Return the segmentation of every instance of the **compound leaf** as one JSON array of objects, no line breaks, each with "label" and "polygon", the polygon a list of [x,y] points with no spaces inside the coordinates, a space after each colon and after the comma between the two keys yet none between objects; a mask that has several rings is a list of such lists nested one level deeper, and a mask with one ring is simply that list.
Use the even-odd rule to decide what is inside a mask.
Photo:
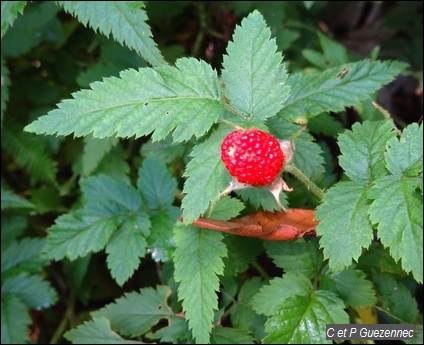
[{"label": "compound leaf", "polygon": [[246,119],[263,120],[274,115],[281,109],[282,105],[289,95],[289,87],[285,85],[287,73],[282,61],[282,55],[277,50],[275,39],[270,39],[271,32],[259,11],[254,11],[241,22],[241,26],[237,26],[234,32],[233,39],[227,46],[227,55],[224,55],[222,77],[225,87],[225,95],[230,101],[231,106],[241,112]]},{"label": "compound leaf", "polygon": [[121,334],[132,337],[141,335],[147,332],[162,319],[169,319],[172,321],[177,318],[167,304],[167,300],[171,292],[169,286],[157,286],[156,289],[150,287],[141,289],[140,292],[133,292],[125,294],[114,302],[92,313],[93,318],[99,318],[104,317],[110,320],[112,328],[118,330]]},{"label": "compound leaf", "polygon": [[74,344],[142,344],[142,343],[135,341],[126,340],[121,337],[111,329],[109,321],[106,318],[102,317],[100,318],[96,318],[91,321],[87,321],[75,328],[65,333],[64,336],[67,340],[71,341]]},{"label": "compound leaf", "polygon": [[210,343],[210,335],[214,314],[214,310],[218,309],[218,297],[215,292],[219,290],[219,281],[218,276],[223,274],[224,266],[222,258],[227,255],[226,247],[222,241],[223,237],[222,233],[197,228],[190,225],[184,226],[181,222],[174,228],[174,240],[176,244],[174,255],[175,274],[174,275],[176,281],[179,282],[178,295],[179,300],[182,300],[182,305],[192,333],[197,343],[206,344]]},{"label": "compound leaf", "polygon": [[396,61],[372,62],[368,60],[361,60],[361,61],[340,66],[328,69],[322,72],[307,74],[298,73],[290,76],[286,82],[291,86],[291,91],[290,95],[279,114],[282,118],[291,119],[295,122],[307,122],[307,118],[317,115],[322,112],[326,112],[330,111],[334,112],[341,111],[346,107],[357,105],[371,94],[378,90],[381,86],[386,84],[393,80],[401,71],[407,67],[407,64]]},{"label": "compound leaf", "polygon": [[338,137],[338,143],[342,154],[339,158],[339,164],[344,170],[346,175],[353,180],[371,182],[387,173],[387,169],[385,165],[384,155],[386,143],[390,138],[395,138],[396,133],[393,129],[393,124],[389,121],[366,121],[363,123],[355,123],[352,128],[352,131],[347,131]]},{"label": "compound leaf", "polygon": [[144,2],[136,1],[107,1],[103,2],[89,1],[60,1],[59,4],[69,13],[77,17],[80,22],[87,26],[87,24],[95,30],[99,30],[103,34],[108,37],[111,32],[116,41],[127,46],[131,49],[135,49],[139,54],[151,64],[155,66],[165,63],[163,58],[152,37],[152,33],[150,27],[146,22],[148,18],[146,12],[141,8]]},{"label": "compound leaf", "polygon": [[371,221],[375,224],[377,224],[378,234],[384,246],[389,247],[391,256],[397,261],[402,258],[402,267],[407,272],[412,272],[418,282],[423,282],[423,234],[422,193],[416,190],[416,181],[411,178],[400,178],[396,176],[390,175],[381,178],[377,180],[370,190],[368,196],[374,200],[369,208],[369,213]]},{"label": "compound leaf", "polygon": [[345,324],[349,323],[349,316],[344,310],[344,303],[332,292],[320,290],[316,292],[311,296],[296,296],[285,299],[278,305],[274,314],[267,322],[265,326],[265,331],[270,334],[263,339],[263,343],[278,344],[286,344],[290,343],[307,344],[317,344],[332,343],[332,340],[326,340],[326,324]]},{"label": "compound leaf", "polygon": [[112,77],[106,78],[101,82],[95,82],[90,85],[91,89],[77,92],[73,94],[74,99],[68,99],[59,104],[57,109],[51,111],[25,127],[26,131],[42,134],[48,134],[67,135],[73,132],[76,137],[83,136],[93,133],[93,138],[142,136],[153,132],[152,140],[160,140],[173,130],[174,141],[188,141],[194,134],[197,138],[205,134],[217,120],[223,111],[223,104],[220,99],[220,87],[217,74],[207,63],[191,58],[182,58],[177,60],[174,67],[164,65],[154,68],[142,68],[137,71],[133,69],[126,70],[120,73],[120,78]]},{"label": "compound leaf", "polygon": [[368,248],[373,238],[372,226],[367,214],[369,206],[367,196],[367,187],[365,183],[360,181],[351,181],[347,182],[341,182],[330,188],[324,196],[322,204],[317,208],[316,219],[321,220],[318,225],[316,231],[320,237],[320,245],[324,250],[324,258],[329,260],[329,266],[334,271],[340,271],[352,263],[352,259],[357,260],[362,253],[362,248]]}]

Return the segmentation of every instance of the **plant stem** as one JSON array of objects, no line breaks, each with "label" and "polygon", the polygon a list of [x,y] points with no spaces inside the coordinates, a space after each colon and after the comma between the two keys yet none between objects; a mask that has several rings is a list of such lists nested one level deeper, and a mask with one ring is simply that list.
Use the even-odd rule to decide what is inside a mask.
[{"label": "plant stem", "polygon": [[54,334],[51,339],[49,344],[57,344],[60,339],[65,331],[66,331],[68,323],[72,319],[74,312],[75,297],[75,293],[71,290],[67,305],[67,308],[61,321]]},{"label": "plant stem", "polygon": [[306,185],[309,190],[317,196],[320,200],[322,199],[324,195],[324,191],[321,189],[313,182],[301,171],[295,166],[293,164],[289,164],[284,167],[284,171],[285,171],[293,175]]},{"label": "plant stem", "polygon": [[252,265],[265,280],[270,280],[271,278],[268,274],[262,267],[258,262],[254,261],[253,260]]}]

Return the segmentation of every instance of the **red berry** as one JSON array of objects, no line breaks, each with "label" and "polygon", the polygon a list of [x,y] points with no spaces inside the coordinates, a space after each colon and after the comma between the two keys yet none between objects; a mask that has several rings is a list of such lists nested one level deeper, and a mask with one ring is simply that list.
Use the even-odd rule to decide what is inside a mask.
[{"label": "red berry", "polygon": [[225,166],[232,176],[236,178],[239,182],[249,184],[256,187],[261,187],[273,182],[282,169],[284,162],[284,155],[277,139],[270,134],[257,129],[253,128],[251,129],[240,129],[232,132],[227,135],[221,145],[221,158]]}]

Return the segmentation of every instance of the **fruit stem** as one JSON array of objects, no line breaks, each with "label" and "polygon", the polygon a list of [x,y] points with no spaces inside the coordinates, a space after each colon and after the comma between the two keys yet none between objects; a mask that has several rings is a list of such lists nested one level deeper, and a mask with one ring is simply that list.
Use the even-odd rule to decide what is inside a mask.
[{"label": "fruit stem", "polygon": [[301,171],[295,166],[293,164],[289,164],[284,167],[284,171],[289,173],[293,175],[306,185],[309,190],[317,196],[320,200],[322,199],[324,195],[324,191],[320,188],[313,182]]}]

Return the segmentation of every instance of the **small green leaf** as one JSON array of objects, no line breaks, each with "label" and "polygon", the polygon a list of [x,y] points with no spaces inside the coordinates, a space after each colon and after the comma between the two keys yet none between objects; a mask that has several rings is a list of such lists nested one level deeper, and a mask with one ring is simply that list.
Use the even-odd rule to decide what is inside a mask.
[{"label": "small green leaf", "polygon": [[[274,197],[270,192],[268,188],[254,188],[250,188],[244,189],[237,191],[237,194],[246,202],[250,202],[252,206],[256,209],[261,208],[266,211],[280,211],[282,207],[278,205]],[[282,191],[279,196],[280,201],[283,206],[288,207],[287,194]]]},{"label": "small green leaf", "polygon": [[331,291],[344,301],[346,306],[350,306],[354,308],[369,307],[374,306],[377,301],[372,283],[368,280],[366,278],[365,274],[359,270],[347,269],[337,273],[332,273],[327,271],[322,273],[320,277],[320,289]]},{"label": "small green leaf", "polygon": [[21,166],[28,169],[31,174],[31,177],[34,181],[47,182],[55,186],[57,184],[56,177],[57,167],[51,156],[46,149],[46,141],[41,138],[28,133],[23,132],[21,127],[18,125],[13,123],[9,123],[2,128],[1,145],[3,149],[12,155]]},{"label": "small green leaf", "polygon": [[1,248],[2,252],[7,249],[11,242],[15,240],[22,235],[23,231],[27,228],[27,217],[16,215],[10,215],[2,214],[1,219]]},{"label": "small green leaf", "polygon": [[188,343],[188,340],[192,341],[191,333],[188,328],[188,325],[185,319],[181,317],[176,317],[168,319],[168,325],[159,329],[154,332],[150,332],[146,333],[146,337],[150,339],[160,339],[162,343],[176,343],[179,339],[183,343]]},{"label": "small green leaf", "polygon": [[171,259],[175,246],[172,240],[174,226],[180,214],[180,210],[176,207],[168,211],[160,211],[150,216],[151,226],[150,236],[147,238],[148,252],[151,253],[152,259],[158,262],[165,262]]},{"label": "small green leaf", "polygon": [[382,304],[381,310],[402,323],[414,323],[417,321],[417,317],[419,313],[417,303],[417,302],[406,285],[401,280],[396,278],[396,276],[388,273],[384,273],[380,274],[375,274],[374,279],[377,292],[382,298]]},{"label": "small green leaf", "polygon": [[215,199],[227,186],[230,182],[231,178],[220,157],[220,147],[224,138],[230,131],[228,127],[224,126],[220,126],[211,136],[202,143],[195,146],[191,154],[193,158],[187,165],[184,174],[187,178],[184,184],[183,193],[186,194],[182,202],[184,223],[188,224],[198,219],[200,215],[206,211],[211,201]]},{"label": "small green leaf", "polygon": [[362,253],[362,248],[368,248],[373,238],[373,233],[371,224],[367,214],[368,210],[367,187],[364,182],[356,181],[351,181],[347,182],[341,182],[330,188],[324,196],[322,204],[317,208],[316,219],[321,220],[318,225],[316,231],[320,237],[320,245],[324,250],[324,258],[329,260],[329,266],[334,271],[340,271],[351,265],[352,259],[357,260]]},{"label": "small green leaf", "polygon": [[368,276],[372,276],[373,272],[381,273],[384,272],[402,275],[406,274],[402,268],[400,262],[396,262],[391,256],[389,252],[389,249],[384,247],[380,242],[373,242],[367,251],[364,252],[359,259],[357,267],[364,271]]},{"label": "small green leaf", "polygon": [[66,214],[59,217],[55,220],[55,224],[49,228],[46,241],[46,246],[47,256],[54,260],[60,260],[67,256],[71,260],[75,260],[76,258],[85,256],[90,252],[97,252],[103,249],[106,245],[109,239],[119,224],[117,219],[94,216],[89,213],[78,211],[70,214]]},{"label": "small green leaf", "polygon": [[174,234],[174,240],[176,244],[176,249],[174,253],[174,259],[175,271],[174,276],[176,281],[179,282],[178,295],[179,300],[182,300],[183,309],[194,337],[197,343],[208,344],[210,340],[210,335],[214,313],[212,312],[218,308],[218,297],[215,292],[219,290],[219,282],[218,275],[222,275],[224,267],[222,257],[227,256],[227,250],[222,240],[223,236],[222,233],[199,229],[190,225],[184,226],[181,222],[175,227]]},{"label": "small green leaf", "polygon": [[318,31],[317,34],[326,60],[330,66],[338,66],[349,62],[348,52],[345,46],[335,41],[324,35]]},{"label": "small green leaf", "polygon": [[113,77],[105,78],[103,82],[95,82],[90,85],[91,89],[77,92],[73,94],[74,99],[65,100],[55,109],[28,125],[24,130],[40,134],[48,134],[67,135],[73,133],[76,137],[83,136],[93,133],[93,138],[142,136],[153,132],[152,139],[159,140],[165,137],[173,130],[174,141],[188,141],[194,134],[197,138],[203,136],[218,119],[223,111],[223,104],[220,98],[221,94],[217,73],[207,63],[191,58],[182,58],[176,61],[175,67],[167,66],[153,68],[142,68],[137,71],[132,69],[121,71],[120,78]]},{"label": "small green leaf", "polygon": [[293,272],[285,273],[283,277],[284,278],[276,277],[270,280],[269,285],[264,285],[257,294],[253,297],[252,304],[253,307],[257,313],[269,316],[274,314],[276,308],[280,308],[284,303],[285,300],[294,296],[309,296],[313,288],[312,284],[308,278],[302,274],[298,274]]},{"label": "small green leaf", "polygon": [[150,141],[145,143],[141,146],[140,152],[143,157],[147,157],[151,155],[163,161],[164,163],[169,164],[173,162],[177,159],[183,157],[188,149],[188,144],[173,142],[171,134],[162,139],[161,141],[155,142]]},{"label": "small green leaf", "polygon": [[142,197],[142,198],[147,204],[150,210],[157,210],[166,208],[173,203],[177,189],[177,181],[170,173],[164,163],[155,157],[150,156],[144,160],[138,174],[137,186]]},{"label": "small green leaf", "polygon": [[309,344],[331,344],[332,340],[326,340],[326,324],[349,324],[349,316],[344,310],[344,303],[334,294],[328,291],[317,291],[311,296],[298,296],[290,297],[281,302],[276,308],[275,314],[266,322],[266,331],[269,335],[263,339],[263,343],[276,344],[286,344],[290,343]]},{"label": "small green leaf", "polygon": [[320,271],[323,261],[322,255],[319,251],[317,241],[313,240],[314,239],[308,240],[302,238],[294,241],[266,241],[264,243],[267,253],[273,260],[277,266],[283,268],[285,272],[290,272],[302,274],[309,278],[315,277]]},{"label": "small green leaf", "polygon": [[[0,102],[1,106],[1,127],[3,123],[3,117],[6,109],[7,103],[9,100],[9,88],[11,83],[9,75],[10,75],[10,72],[7,66],[3,57],[1,57],[1,81],[2,79],[1,86],[1,98]],[[1,2],[2,10],[3,8],[3,2]],[[3,21],[3,17],[2,15],[2,19]]]},{"label": "small green leaf", "polygon": [[142,344],[141,342],[126,340],[122,338],[116,333],[111,329],[109,321],[106,318],[102,317],[100,318],[95,318],[91,321],[87,321],[80,325],[76,328],[69,331],[64,334],[65,338],[70,341],[74,344]]},{"label": "small green leaf", "polygon": [[416,190],[416,185],[413,179],[400,178],[396,176],[390,175],[378,179],[372,187],[368,194],[369,198],[374,200],[369,209],[370,218],[373,223],[377,224],[378,234],[383,245],[390,248],[390,253],[396,261],[402,258],[402,267],[407,272],[412,272],[415,278],[419,282],[423,282],[423,221],[422,206],[423,208],[422,194]]},{"label": "small green leaf", "polygon": [[86,176],[90,175],[96,168],[101,160],[112,148],[118,144],[118,138],[99,139],[95,139],[89,136],[84,138],[84,152],[82,156],[82,167],[83,175]]},{"label": "small green leaf", "polygon": [[[314,138],[308,133],[302,133],[294,139],[294,147],[295,151],[292,162],[293,164],[314,181],[319,180],[324,175],[324,159],[322,156],[322,151],[318,144],[314,142]],[[301,126],[288,122],[278,117],[274,117],[268,120],[268,123],[270,130],[277,138],[287,140],[294,134],[302,130]]]},{"label": "small green leaf", "polygon": [[224,258],[225,270],[225,276],[234,276],[247,270],[249,266],[255,259],[263,250],[263,241],[256,238],[243,237],[239,236],[225,236],[224,242],[227,247],[228,256]]},{"label": "small green leaf", "polygon": [[386,142],[396,136],[396,132],[393,129],[393,124],[389,121],[366,121],[363,123],[355,123],[352,128],[352,131],[347,131],[338,137],[338,143],[342,154],[339,158],[339,164],[344,170],[346,175],[350,177],[352,180],[370,182],[385,175],[387,171],[385,164],[383,155],[385,150]]},{"label": "small green leaf", "polygon": [[250,331],[254,325],[252,325],[257,315],[254,311],[252,305],[252,299],[254,295],[258,293],[259,289],[263,286],[264,282],[258,277],[254,277],[244,283],[241,287],[237,297],[236,303],[234,303],[230,310],[231,322],[232,326],[236,329]]},{"label": "small green leaf", "polygon": [[129,217],[123,222],[118,230],[114,234],[109,241],[106,247],[107,259],[107,264],[112,276],[120,286],[131,276],[138,267],[140,262],[140,258],[145,257],[147,244],[145,239],[149,234],[150,226],[150,222],[146,214],[137,214]]},{"label": "small green leaf", "polygon": [[4,33],[5,33],[9,26],[12,26],[14,21],[20,12],[22,14],[25,7],[27,3],[27,1],[1,1],[1,36],[3,37]]},{"label": "small green leaf", "polygon": [[165,63],[163,58],[152,37],[152,33],[150,27],[146,22],[148,19],[145,11],[141,8],[143,3],[139,1],[127,2],[115,1],[97,2],[93,1],[89,2],[85,1],[60,1],[59,4],[68,12],[78,17],[78,20],[86,26],[89,25],[96,31],[98,30],[108,37],[111,32],[115,40],[125,45],[131,49],[135,49],[140,55],[153,65],[159,65]]},{"label": "small green leaf", "polygon": [[282,110],[279,112],[279,116],[285,119],[292,119],[295,123],[302,119],[305,123],[307,118],[317,115],[322,112],[334,111],[333,112],[341,111],[346,107],[357,105],[369,95],[375,92],[382,86],[388,83],[404,69],[407,67],[407,64],[395,61],[373,62],[367,60],[363,60],[358,62],[344,65],[328,69],[323,72],[308,74],[303,74],[299,73],[292,75],[288,78],[287,82],[291,87],[291,93]]},{"label": "small green leaf", "polygon": [[162,319],[169,319],[173,321],[177,318],[167,304],[167,300],[171,292],[169,286],[157,286],[156,289],[150,288],[142,288],[139,293],[133,292],[125,294],[114,302],[92,313],[93,318],[99,318],[104,317],[110,320],[113,329],[119,330],[121,334],[132,337],[142,335],[148,331]]},{"label": "small green leaf", "polygon": [[41,265],[43,261],[40,257],[40,255],[44,249],[45,244],[45,240],[40,238],[32,238],[26,237],[21,240],[12,242],[8,245],[4,251],[2,249],[1,260],[1,273],[5,272],[9,269],[21,265],[28,266],[30,263],[32,267],[36,266],[37,267]]},{"label": "small green leaf", "polygon": [[387,152],[385,155],[388,169],[396,176],[416,176],[423,171],[423,125],[419,126],[415,123],[408,126],[404,129],[400,140],[393,138],[387,143]]},{"label": "small green leaf", "polygon": [[318,134],[322,134],[328,136],[332,136],[336,137],[340,133],[343,131],[343,127],[342,123],[338,121],[332,116],[329,113],[325,112],[320,114],[309,119],[307,126],[309,130],[313,133]]},{"label": "small green leaf", "polygon": [[282,54],[277,52],[277,46],[274,39],[270,39],[271,32],[259,11],[253,11],[248,17],[242,20],[241,26],[237,26],[234,32],[233,39],[227,46],[227,55],[224,55],[222,77],[225,87],[225,95],[230,101],[231,106],[241,112],[246,119],[263,120],[276,114],[281,108],[289,93],[290,88],[285,85],[287,73],[282,61]]},{"label": "small green leaf", "polygon": [[211,336],[211,344],[255,344],[254,338],[250,334],[245,331],[234,328],[219,326],[213,328]]},{"label": "small green leaf", "polygon": [[229,220],[238,216],[245,207],[243,203],[239,199],[233,198],[229,196],[225,196],[217,201],[214,207],[210,216],[211,219],[220,220]]},{"label": "small green leaf", "polygon": [[26,309],[27,309],[24,303],[16,296],[12,294],[3,294],[2,290],[1,315],[1,344],[24,344],[29,342],[28,331],[27,333],[28,327],[31,323],[31,320]]},{"label": "small green leaf", "polygon": [[27,307],[39,310],[46,308],[54,304],[58,297],[56,292],[52,287],[49,282],[45,281],[40,275],[34,275],[20,274],[20,275],[12,277],[2,282],[2,293],[9,293],[13,294],[26,304]]},{"label": "small green leaf", "polygon": [[8,209],[12,208],[17,209],[15,208],[22,209],[30,209],[34,208],[34,205],[30,202],[23,198],[8,190],[3,190],[3,187],[1,190],[1,209]]}]

